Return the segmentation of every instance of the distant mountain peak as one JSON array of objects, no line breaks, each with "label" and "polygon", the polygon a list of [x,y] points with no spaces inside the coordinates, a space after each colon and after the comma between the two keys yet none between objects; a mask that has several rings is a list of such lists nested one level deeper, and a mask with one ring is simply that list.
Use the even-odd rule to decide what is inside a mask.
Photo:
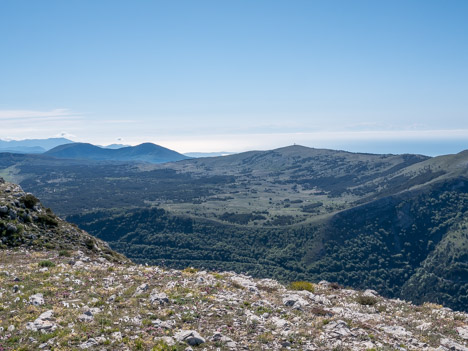
[{"label": "distant mountain peak", "polygon": [[190,158],[174,151],[152,143],[145,143],[135,146],[131,146],[114,149],[105,148],[87,143],[72,143],[74,144],[61,145],[43,154],[51,157],[69,159],[83,159],[107,161],[138,162],[159,163],[174,162]]}]

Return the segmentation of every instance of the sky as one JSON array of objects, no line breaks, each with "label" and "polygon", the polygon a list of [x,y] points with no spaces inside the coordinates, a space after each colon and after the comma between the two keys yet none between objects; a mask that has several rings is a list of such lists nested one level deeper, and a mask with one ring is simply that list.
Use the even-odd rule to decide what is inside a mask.
[{"label": "sky", "polygon": [[468,147],[468,0],[394,0],[390,1],[360,0],[169,0],[165,1],[73,0],[0,0],[0,140],[64,136],[76,141],[105,145],[115,143],[134,145],[144,142],[152,142],[182,152],[244,151],[254,149],[268,149],[294,144],[354,151],[437,154],[458,152]]}]

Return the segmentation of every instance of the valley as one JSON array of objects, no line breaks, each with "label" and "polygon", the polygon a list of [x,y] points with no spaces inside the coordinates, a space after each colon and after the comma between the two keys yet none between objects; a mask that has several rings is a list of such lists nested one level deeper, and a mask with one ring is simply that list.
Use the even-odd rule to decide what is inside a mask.
[{"label": "valley", "polygon": [[[293,281],[284,286],[274,279],[255,279],[250,276],[229,271],[208,271],[190,267],[178,271],[165,266],[137,265],[109,248],[107,244],[59,218],[32,194],[27,194],[18,185],[6,182],[0,177],[0,350],[133,350],[170,351],[199,349],[208,350],[298,350],[315,351],[338,350],[376,350],[465,351],[468,340],[468,313],[454,311],[435,303],[425,303],[418,306],[402,300],[385,298],[372,289],[356,290],[323,280],[315,284],[307,281]],[[161,209],[154,219],[165,217]]]},{"label": "valley", "polygon": [[419,155],[376,155],[307,148],[297,145],[269,151],[255,151],[227,156],[184,160],[173,163],[158,164],[58,159],[40,155],[0,154],[0,171],[3,176],[22,185],[25,190],[33,192],[58,214],[110,244],[115,249],[137,262],[155,264],[178,268],[192,267],[245,272],[261,278],[272,277],[286,283],[295,280],[319,281],[324,279],[357,288],[373,288],[385,296],[406,298],[419,303],[426,301],[441,303],[456,309],[465,309],[468,304],[468,240],[466,227],[468,220],[468,152],[432,158]]}]

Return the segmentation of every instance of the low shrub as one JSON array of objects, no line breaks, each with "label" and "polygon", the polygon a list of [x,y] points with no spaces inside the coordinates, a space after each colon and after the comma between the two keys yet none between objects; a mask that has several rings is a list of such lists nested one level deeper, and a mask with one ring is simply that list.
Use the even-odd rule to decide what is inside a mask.
[{"label": "low shrub", "polygon": [[39,214],[37,221],[40,223],[50,226],[56,226],[58,225],[58,221],[54,218],[48,215],[45,215],[41,214],[40,216]]},{"label": "low shrub", "polygon": [[357,302],[362,305],[364,305],[371,306],[376,304],[378,299],[372,296],[360,295],[357,298]]},{"label": "low shrub", "polygon": [[38,263],[39,267],[54,267],[55,265],[55,263],[51,261],[47,260],[43,260],[45,261],[41,261]]},{"label": "low shrub", "polygon": [[194,274],[198,272],[198,269],[197,269],[193,267],[188,267],[184,269],[183,272],[189,274]]},{"label": "low shrub", "polygon": [[28,194],[21,197],[20,200],[25,206],[27,208],[32,209],[39,201],[36,197],[31,194]]},{"label": "low shrub", "polygon": [[71,255],[70,251],[66,250],[60,250],[59,252],[59,256],[66,257],[71,257]]},{"label": "low shrub", "polygon": [[311,292],[314,292],[315,289],[313,284],[309,282],[305,281],[295,281],[290,283],[289,288],[291,290],[303,290]]}]

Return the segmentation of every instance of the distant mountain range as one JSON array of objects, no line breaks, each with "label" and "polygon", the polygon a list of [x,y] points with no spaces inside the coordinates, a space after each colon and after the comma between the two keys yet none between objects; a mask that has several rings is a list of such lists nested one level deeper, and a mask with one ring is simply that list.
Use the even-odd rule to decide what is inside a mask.
[{"label": "distant mountain range", "polygon": [[105,148],[86,143],[72,143],[58,146],[44,153],[45,156],[57,158],[68,159],[96,160],[103,161],[136,161],[152,163],[161,163],[178,161],[188,159],[188,157],[169,149],[150,143],[145,143],[135,146],[124,147],[116,149]]},{"label": "distant mountain range", "polygon": [[65,138],[50,138],[48,139],[36,139],[14,140],[8,141],[0,140],[0,152],[25,153],[30,153],[37,154],[42,153],[60,145],[68,144],[74,142],[70,140]]},{"label": "distant mountain range", "polygon": [[[14,140],[8,141],[0,140],[0,152],[28,154],[45,154],[52,157],[61,158],[78,159],[101,160],[124,161],[140,161],[154,163],[160,163],[176,161],[183,159],[224,156],[234,154],[231,152],[192,152],[184,154],[180,154],[176,152],[154,144],[146,143],[133,147],[129,145],[119,144],[112,144],[103,146],[86,143],[77,143],[71,140],[64,138],[51,138],[47,139],[36,139]],[[48,151],[58,147],[73,144],[75,146],[59,148],[49,153]],[[106,152],[106,149],[116,150],[125,149],[118,152]],[[144,148],[140,145],[146,145]],[[153,147],[148,146],[153,144]]]}]

